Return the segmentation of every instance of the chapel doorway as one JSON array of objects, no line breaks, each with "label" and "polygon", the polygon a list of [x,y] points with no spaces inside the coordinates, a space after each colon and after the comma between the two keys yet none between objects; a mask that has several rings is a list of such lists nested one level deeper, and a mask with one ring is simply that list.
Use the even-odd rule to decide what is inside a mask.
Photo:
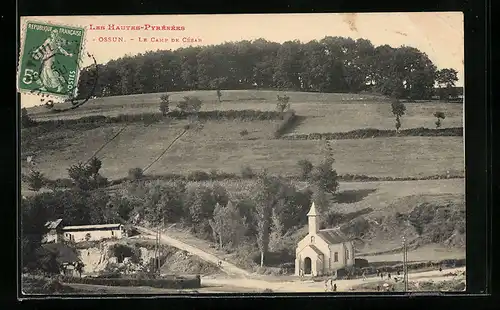
[{"label": "chapel doorway", "polygon": [[304,260],[304,274],[306,275],[310,275],[312,270],[311,269],[312,263],[311,258],[307,257]]}]

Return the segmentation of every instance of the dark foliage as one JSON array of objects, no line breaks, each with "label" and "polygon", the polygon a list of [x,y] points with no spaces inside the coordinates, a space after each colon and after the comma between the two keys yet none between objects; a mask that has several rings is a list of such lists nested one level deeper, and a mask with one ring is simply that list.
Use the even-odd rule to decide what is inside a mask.
[{"label": "dark foliage", "polygon": [[[214,46],[181,48],[174,51],[169,50],[152,52],[130,57],[126,56],[98,66],[99,79],[94,92],[97,96],[110,96],[162,92],[166,87],[169,91],[229,89],[284,89],[300,91],[331,92],[356,92],[368,90],[400,98],[423,99],[432,96],[436,79],[444,86],[453,84],[455,77],[448,74],[436,75],[436,68],[427,55],[415,48],[404,46],[395,48],[385,45],[375,47],[369,40],[338,37],[326,37],[321,40],[306,42],[288,41],[281,44],[260,39],[248,41],[225,43]],[[78,87],[80,97],[85,98],[92,90],[91,75],[95,70],[83,68]],[[136,76],[142,77],[139,81]]]}]

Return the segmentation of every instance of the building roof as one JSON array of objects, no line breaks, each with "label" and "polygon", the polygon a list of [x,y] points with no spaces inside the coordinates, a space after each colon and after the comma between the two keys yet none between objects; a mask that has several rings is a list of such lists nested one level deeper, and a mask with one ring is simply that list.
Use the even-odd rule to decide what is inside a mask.
[{"label": "building roof", "polygon": [[313,201],[310,209],[307,215],[308,216],[317,216],[318,214],[316,210],[315,204]]},{"label": "building roof", "polygon": [[91,230],[106,229],[110,229],[114,228],[118,229],[123,224],[103,224],[99,225],[90,225],[70,226],[66,226],[62,229],[65,230]]},{"label": "building roof", "polygon": [[50,221],[46,222],[45,227],[50,230],[53,229],[55,229],[61,224],[62,220],[63,219],[58,219],[54,221]]},{"label": "building roof", "polygon": [[314,245],[310,244],[309,247],[319,255],[323,255],[323,253]]},{"label": "building roof", "polygon": [[57,258],[56,259],[59,264],[70,263],[81,262],[81,260],[78,256],[75,250],[68,246],[64,244],[58,243],[49,243],[51,244],[46,244],[42,245],[43,248],[49,251],[57,254]]},{"label": "building roof", "polygon": [[349,240],[338,228],[335,228],[331,229],[325,229],[319,230],[317,234],[326,242],[329,244],[338,244],[349,241]]}]

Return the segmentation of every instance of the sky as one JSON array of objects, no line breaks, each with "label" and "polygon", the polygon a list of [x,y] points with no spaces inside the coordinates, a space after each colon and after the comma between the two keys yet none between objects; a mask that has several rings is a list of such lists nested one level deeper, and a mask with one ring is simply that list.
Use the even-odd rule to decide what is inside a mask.
[{"label": "sky", "polygon": [[[252,40],[260,38],[280,43],[290,40],[299,40],[303,42],[322,39],[326,36],[336,36],[369,39],[375,46],[387,44],[394,47],[405,45],[414,47],[426,53],[438,68],[453,68],[458,71],[459,80],[456,86],[463,86],[464,76],[464,45],[463,14],[459,12],[416,12],[412,13],[325,13],[291,14],[250,14],[212,15],[149,15],[121,16],[70,16],[20,17],[22,30],[26,21],[39,21],[48,23],[82,27],[86,27],[86,36],[84,51],[93,55],[99,64],[128,55],[134,55],[148,51],[175,49],[182,47],[217,44],[231,41]],[[28,107],[40,104],[40,98],[32,94],[21,94],[21,106]],[[142,30],[108,30],[109,24],[124,26],[143,26]],[[175,26],[185,30],[161,30],[162,26]],[[83,57],[83,66],[91,65],[92,60],[88,57]],[[107,42],[115,38],[122,42]],[[21,45],[24,38],[23,32],[21,29]],[[97,30],[98,26],[103,26],[105,30]],[[160,29],[153,29],[153,25]]]}]

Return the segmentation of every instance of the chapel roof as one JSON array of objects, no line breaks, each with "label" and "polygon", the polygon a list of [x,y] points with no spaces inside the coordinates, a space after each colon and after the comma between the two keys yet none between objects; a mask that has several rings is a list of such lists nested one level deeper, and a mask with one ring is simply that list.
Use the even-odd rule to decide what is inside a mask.
[{"label": "chapel roof", "polygon": [[319,255],[323,255],[323,254],[320,249],[319,249],[314,245],[310,244],[312,245],[309,245],[310,248]]},{"label": "chapel roof", "polygon": [[313,201],[310,209],[307,215],[308,216],[317,216],[318,214],[316,210],[315,204]]},{"label": "chapel roof", "polygon": [[349,240],[338,228],[334,228],[332,229],[325,229],[319,230],[317,234],[326,242],[329,244],[338,244],[343,243],[349,241]]}]

